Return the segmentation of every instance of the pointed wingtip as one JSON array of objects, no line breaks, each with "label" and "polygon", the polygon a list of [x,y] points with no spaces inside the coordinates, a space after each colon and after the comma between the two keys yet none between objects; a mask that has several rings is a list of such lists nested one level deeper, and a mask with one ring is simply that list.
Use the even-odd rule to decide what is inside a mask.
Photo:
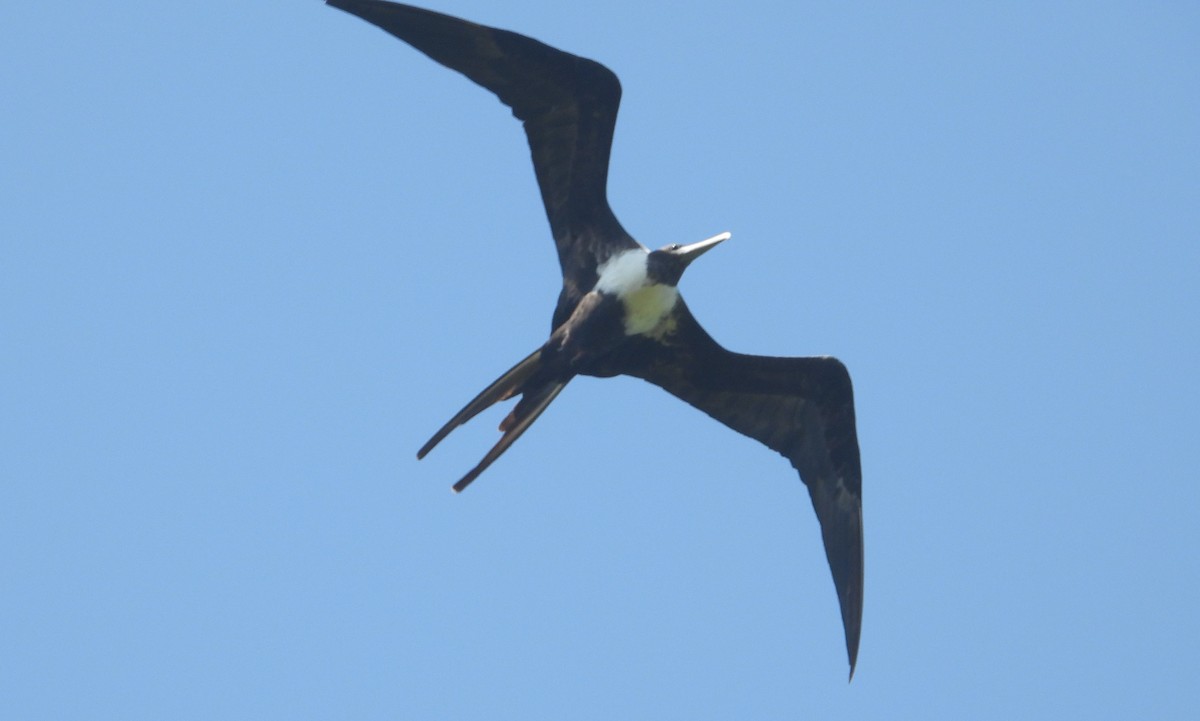
[{"label": "pointed wingtip", "polygon": [[858,650],[859,632],[860,627],[856,627],[853,640],[847,639],[847,645],[849,664],[849,670],[848,683],[852,681],[856,670]]},{"label": "pointed wingtip", "polygon": [[856,670],[859,642],[861,635],[861,616],[862,600],[860,595],[855,603],[856,611],[848,618],[844,612],[843,617],[845,628],[849,666],[848,682],[852,681]]}]

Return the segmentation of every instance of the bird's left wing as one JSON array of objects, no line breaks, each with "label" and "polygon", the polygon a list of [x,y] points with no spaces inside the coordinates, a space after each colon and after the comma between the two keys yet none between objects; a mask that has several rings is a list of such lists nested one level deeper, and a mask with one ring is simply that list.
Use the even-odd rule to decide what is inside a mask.
[{"label": "bird's left wing", "polygon": [[610,150],[622,90],[615,74],[597,62],[567,53],[525,36],[427,10],[379,0],[326,0],[328,4],[357,16],[400,38],[437,62],[459,72],[496,95],[524,125],[541,194],[553,234],[564,278],[562,307],[571,308],[595,284],[597,266],[616,251],[641,247],[621,226],[607,202],[606,189]]},{"label": "bird's left wing", "polygon": [[674,311],[674,330],[644,356],[651,360],[627,372],[657,385],[733,429],[759,441],[787,458],[807,486],[819,523],[840,606],[852,676],[859,646],[863,600],[863,555],[861,473],[851,381],[844,364],[830,357],[787,358],[746,355],[724,350],[702,329],[681,300]]}]

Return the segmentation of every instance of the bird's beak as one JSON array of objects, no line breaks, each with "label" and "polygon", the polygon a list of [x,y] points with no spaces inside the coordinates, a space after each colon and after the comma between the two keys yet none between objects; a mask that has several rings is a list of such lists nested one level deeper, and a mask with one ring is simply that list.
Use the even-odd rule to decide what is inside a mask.
[{"label": "bird's beak", "polygon": [[731,236],[731,232],[725,232],[701,241],[684,246],[676,251],[677,256],[681,258],[686,266],[703,254],[723,241],[728,240]]}]

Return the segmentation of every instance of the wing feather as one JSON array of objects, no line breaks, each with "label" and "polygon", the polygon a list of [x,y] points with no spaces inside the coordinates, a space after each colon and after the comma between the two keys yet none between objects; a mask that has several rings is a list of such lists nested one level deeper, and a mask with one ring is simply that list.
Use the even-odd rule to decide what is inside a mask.
[{"label": "wing feather", "polygon": [[719,346],[699,325],[681,301],[676,307],[675,332],[662,340],[645,365],[629,372],[658,386],[738,432],[755,439],[787,458],[807,487],[819,524],[841,611],[852,676],[861,632],[864,572],[860,458],[856,434],[852,385],[844,364],[830,357],[780,358],[733,353]]},{"label": "wing feather", "polygon": [[606,187],[611,145],[622,90],[616,75],[599,63],[554,48],[526,36],[415,7],[376,0],[327,0],[328,4],[359,17],[400,38],[440,64],[457,71],[493,93],[523,121],[541,194],[555,241],[564,277],[563,305],[573,306],[595,283],[597,266],[617,250],[641,247],[624,231],[607,202]]}]

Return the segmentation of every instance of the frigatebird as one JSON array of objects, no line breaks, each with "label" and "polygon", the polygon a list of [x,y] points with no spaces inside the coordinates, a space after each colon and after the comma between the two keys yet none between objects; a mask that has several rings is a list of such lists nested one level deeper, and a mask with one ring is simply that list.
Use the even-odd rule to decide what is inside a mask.
[{"label": "frigatebird", "polygon": [[327,0],[328,4],[368,21],[494,93],[524,125],[540,190],[561,265],[563,281],[547,341],[488,386],[434,434],[416,455],[421,459],[452,431],[495,403],[521,396],[500,426],[501,439],[453,488],[461,492],[521,436],[576,375],[607,377],[623,374],[649,381],[738,432],[757,440],[789,459],[808,489],[819,523],[840,606],[852,679],[859,645],[863,596],[861,475],[851,381],[844,365],[832,357],[764,357],[731,352],[717,344],[692,316],[676,287],[690,262],[730,237],[729,232],[686,245],[671,244],[652,252],[632,238],[619,223],[607,201],[606,188],[610,151],[621,92],[617,76],[605,66],[521,35],[410,6],[378,0]]}]

